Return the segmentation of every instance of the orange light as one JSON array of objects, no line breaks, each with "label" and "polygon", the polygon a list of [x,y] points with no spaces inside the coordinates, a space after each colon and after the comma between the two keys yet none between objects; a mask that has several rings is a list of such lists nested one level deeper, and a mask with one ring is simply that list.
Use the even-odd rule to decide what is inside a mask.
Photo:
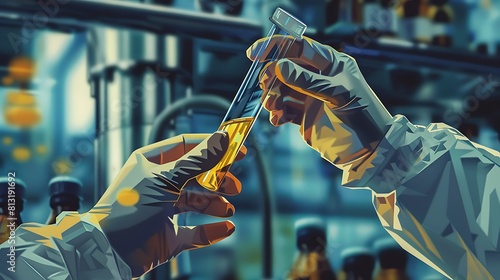
[{"label": "orange light", "polygon": [[69,174],[72,170],[72,164],[66,159],[62,158],[54,162],[52,165],[54,172],[58,175],[62,175]]},{"label": "orange light", "polygon": [[7,93],[7,101],[9,105],[23,105],[27,106],[32,105],[36,105],[36,101],[35,97],[31,94],[30,93],[21,91],[22,92],[11,92]]},{"label": "orange light", "polygon": [[6,138],[5,136],[2,140],[2,143],[6,146],[7,146],[11,145],[13,141],[11,137],[6,136]]},{"label": "orange light", "polygon": [[10,62],[8,69],[9,76],[15,80],[19,82],[27,82],[31,80],[35,73],[36,69],[35,63],[31,58],[25,57],[20,56],[20,57],[13,58]]},{"label": "orange light", "polygon": [[4,115],[5,119],[8,124],[23,127],[30,127],[39,123],[41,119],[41,116],[38,110],[34,108],[28,107],[13,106],[5,109]]},{"label": "orange light", "polygon": [[3,85],[8,86],[12,85],[14,83],[14,79],[13,78],[9,76],[4,76],[6,77],[3,77],[2,81]]},{"label": "orange light", "polygon": [[12,152],[12,156],[14,159],[15,160],[19,162],[25,162],[29,160],[31,156],[31,154],[30,150],[26,147],[16,147]]},{"label": "orange light", "polygon": [[117,197],[117,202],[123,206],[128,207],[134,206],[139,200],[139,194],[136,190],[132,189],[123,189],[118,192]]},{"label": "orange light", "polygon": [[38,145],[36,148],[37,153],[40,154],[46,154],[47,150],[46,146],[44,145]]}]

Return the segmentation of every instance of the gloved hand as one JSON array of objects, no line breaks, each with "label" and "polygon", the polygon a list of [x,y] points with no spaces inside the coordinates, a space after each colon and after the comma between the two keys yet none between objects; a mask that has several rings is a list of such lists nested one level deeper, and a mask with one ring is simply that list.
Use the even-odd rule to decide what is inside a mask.
[{"label": "gloved hand", "polygon": [[[231,217],[234,213],[234,207],[220,194],[235,195],[241,191],[241,183],[229,172],[220,187],[219,194],[206,191],[200,186],[192,178],[212,168],[223,156],[228,148],[228,135],[224,132],[217,132],[211,135],[182,135],[138,149],[131,155],[119,173],[100,200],[89,212],[98,223],[114,249],[130,268],[134,277],[138,277],[160,264],[169,260],[183,251],[208,246],[230,236],[234,231],[234,225],[228,221],[196,226],[176,226],[176,214],[189,211],[220,217]],[[236,159],[241,159],[247,151],[244,147]]]},{"label": "gloved hand", "polygon": [[[353,58],[330,47],[319,43],[305,36],[302,40],[297,40],[291,45],[284,58],[274,62],[269,62],[261,72],[261,88],[265,91],[270,91],[263,101],[264,108],[270,111],[270,122],[276,126],[288,122],[300,125],[300,131],[306,143],[339,168],[343,168],[347,165],[351,166],[355,163],[370,155],[384,135],[392,118],[365,80]],[[266,49],[270,51],[274,47],[285,46],[293,38],[275,35]],[[253,61],[266,38],[256,41],[247,51],[247,56]],[[268,57],[265,51],[263,57]]]}]

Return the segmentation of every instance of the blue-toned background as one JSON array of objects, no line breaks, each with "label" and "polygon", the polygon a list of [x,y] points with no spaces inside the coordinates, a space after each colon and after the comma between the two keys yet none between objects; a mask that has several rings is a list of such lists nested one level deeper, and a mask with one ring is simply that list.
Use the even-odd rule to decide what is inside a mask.
[{"label": "blue-toned background", "polygon": [[[250,64],[245,55],[246,47],[268,31],[270,24],[267,19],[277,6],[282,6],[309,25],[306,35],[345,51],[356,58],[365,77],[392,114],[404,114],[414,123],[446,122],[456,127],[473,140],[499,150],[500,113],[497,108],[500,103],[500,0],[452,0],[440,9],[433,1],[415,0],[419,4],[412,8],[403,1],[384,7],[377,1],[337,0],[326,1],[270,0],[195,1],[191,0],[155,1],[112,1],[113,5],[106,6],[107,1],[60,1],[56,11],[34,1],[0,2],[0,112],[0,177],[12,170],[27,184],[26,205],[22,215],[25,222],[45,222],[50,213],[48,187],[49,180],[58,175],[74,176],[83,182],[82,211],[88,211],[134,148],[147,144],[152,123],[161,111],[178,101],[206,95],[214,95],[231,101]],[[357,246],[371,247],[376,240],[389,237],[381,227],[373,210],[370,191],[345,189],[340,186],[341,173],[304,144],[296,126],[288,125],[276,128],[269,125],[265,111],[253,129],[254,145],[248,144],[251,152],[248,158],[232,167],[244,183],[242,195],[228,199],[236,205],[236,213],[232,220],[238,228],[233,236],[213,247],[189,253],[192,275],[217,280],[223,272],[235,266],[239,279],[262,279],[262,179],[255,153],[260,152],[267,164],[267,179],[272,191],[272,265],[274,279],[282,279],[291,266],[295,255],[294,223],[301,218],[319,217],[327,223],[329,258],[335,270],[340,271],[342,250]],[[164,137],[186,132],[212,132],[217,128],[225,112],[209,106],[193,106],[176,112],[160,135]],[[412,279],[441,279],[435,271],[411,257],[407,270]],[[16,80],[16,75],[27,70],[15,63],[22,56],[34,63],[35,74],[26,81]],[[9,96],[21,93],[30,95],[36,102],[24,106],[11,101]],[[189,213],[186,217],[189,224],[203,223],[215,219]],[[17,106],[25,108],[19,114],[10,110]],[[25,114],[38,116],[30,121]]]}]

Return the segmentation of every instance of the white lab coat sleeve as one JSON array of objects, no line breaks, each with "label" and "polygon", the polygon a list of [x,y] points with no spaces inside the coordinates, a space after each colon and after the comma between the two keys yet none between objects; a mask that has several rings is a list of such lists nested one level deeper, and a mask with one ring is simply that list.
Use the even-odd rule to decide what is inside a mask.
[{"label": "white lab coat sleeve", "polygon": [[373,204],[383,226],[402,247],[435,269],[452,279],[500,279],[500,153],[470,141],[457,130],[445,124],[432,124],[426,127],[411,124],[405,117],[395,116],[389,130],[373,154],[362,162],[344,167],[343,184],[349,187],[367,187],[373,191]]},{"label": "white lab coat sleeve", "polygon": [[35,223],[26,223],[17,228],[13,237],[0,245],[0,279],[28,279],[32,280],[41,279],[75,279],[115,279],[132,280],[130,269],[113,250],[93,217],[87,215],[81,215],[75,212],[63,212],[58,218],[57,225],[43,225]]}]

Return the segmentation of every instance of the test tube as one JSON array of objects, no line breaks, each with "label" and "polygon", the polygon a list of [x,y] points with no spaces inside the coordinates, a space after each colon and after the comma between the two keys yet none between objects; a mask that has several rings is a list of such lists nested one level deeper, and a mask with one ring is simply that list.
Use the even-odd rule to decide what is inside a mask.
[{"label": "test tube", "polygon": [[[261,46],[255,58],[220,126],[219,130],[227,131],[229,139],[229,147],[226,153],[218,164],[210,170],[196,177],[199,184],[211,191],[217,191],[219,186],[236,157],[242,145],[246,139],[250,131],[262,108],[261,98],[267,95],[259,86],[261,77],[263,77],[262,70],[267,63],[281,59],[286,53],[295,40],[301,39],[307,27],[306,25],[287,12],[278,7],[269,20],[273,23],[266,40]],[[282,35],[282,42],[273,46],[272,51],[265,51],[272,39],[276,35]]]}]

